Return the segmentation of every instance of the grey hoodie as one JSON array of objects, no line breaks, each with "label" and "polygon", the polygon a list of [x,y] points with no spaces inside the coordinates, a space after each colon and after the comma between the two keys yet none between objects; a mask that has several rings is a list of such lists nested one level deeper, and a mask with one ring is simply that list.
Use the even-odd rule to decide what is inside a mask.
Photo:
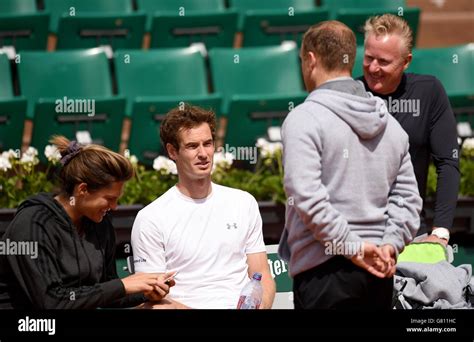
[{"label": "grey hoodie", "polygon": [[[284,186],[288,198],[285,229],[280,242],[279,253],[289,264],[291,277],[321,264],[333,256],[341,254],[349,258],[358,252],[363,240],[379,245],[392,244],[398,254],[415,236],[420,224],[419,215],[422,205],[408,149],[408,136],[397,122],[388,112],[383,100],[368,93],[366,98],[339,91],[318,88],[310,94],[304,102],[289,113],[282,127],[284,172]],[[358,87],[351,78],[346,83]],[[360,90],[352,92],[360,95]]]}]

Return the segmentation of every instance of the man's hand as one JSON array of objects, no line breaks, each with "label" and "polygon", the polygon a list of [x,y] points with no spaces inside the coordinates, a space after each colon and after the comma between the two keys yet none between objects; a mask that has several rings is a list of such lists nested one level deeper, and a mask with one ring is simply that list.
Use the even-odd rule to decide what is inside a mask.
[{"label": "man's hand", "polygon": [[389,262],[387,270],[385,274],[385,277],[390,278],[395,274],[396,268],[396,260],[395,255],[396,257],[395,249],[392,245],[388,244],[381,246],[382,253],[384,254],[385,258],[389,260]]},{"label": "man's hand", "polygon": [[435,235],[428,235],[428,236],[418,242],[429,242],[442,244],[445,248],[448,245],[448,241],[444,239],[442,239]]},{"label": "man's hand", "polygon": [[381,248],[377,247],[374,243],[364,242],[360,253],[352,257],[351,260],[354,264],[364,269],[370,273],[380,278],[385,278],[386,274],[390,267],[390,259],[386,257]]}]

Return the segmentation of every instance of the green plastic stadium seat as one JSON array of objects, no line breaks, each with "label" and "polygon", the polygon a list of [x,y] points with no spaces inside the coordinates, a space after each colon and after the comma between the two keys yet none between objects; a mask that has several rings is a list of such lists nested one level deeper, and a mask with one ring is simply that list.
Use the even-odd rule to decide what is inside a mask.
[{"label": "green plastic stadium seat", "polygon": [[[229,2],[230,8],[238,11],[240,15],[239,20],[239,31],[245,31],[245,25],[249,25],[254,22],[254,19],[250,19],[246,20],[245,17],[251,15],[260,15],[260,17],[264,17],[266,13],[273,16],[272,20],[273,24],[278,26],[281,30],[285,23],[284,16],[301,15],[306,12],[311,12],[315,10],[315,0],[262,0],[258,1],[250,0],[230,0]],[[295,30],[294,24],[294,20],[289,19],[288,23],[293,26],[292,30]],[[282,16],[277,19],[274,17],[277,13]],[[315,18],[314,22],[315,24],[319,18]],[[256,44],[248,44],[249,46]]]},{"label": "green plastic stadium seat", "polygon": [[277,95],[267,95],[263,97],[260,95],[250,95],[234,96],[229,106],[228,122],[225,142],[231,146],[237,147],[244,146],[255,146],[256,140],[260,137],[267,137],[269,127],[281,127],[284,119],[291,109],[303,102],[307,95],[305,92],[300,94],[291,96]]},{"label": "green plastic stadium seat", "polygon": [[123,48],[141,48],[145,28],[146,14],[133,12],[132,2],[129,0],[116,0],[112,1],[104,0],[45,0],[45,10],[51,13],[51,17],[50,31],[56,33],[58,38],[57,49],[88,48],[103,45],[111,45],[114,49]]},{"label": "green plastic stadium seat", "polygon": [[151,35],[151,39],[150,46],[153,48],[170,47],[184,47],[189,46],[194,43],[204,43],[207,49],[215,47],[233,47],[235,33],[237,29],[238,13],[229,11],[228,12],[202,13],[194,12],[185,16],[181,16],[165,14],[156,15],[153,17],[150,31]]},{"label": "green plastic stadium seat", "polygon": [[0,46],[15,46],[16,51],[27,50],[45,50],[47,45],[48,30],[49,20],[49,16],[45,14],[13,15],[5,15],[0,13]]},{"label": "green plastic stadium seat", "polygon": [[66,49],[89,48],[104,45],[110,45],[113,49],[132,48],[141,48],[142,46],[145,27],[146,16],[138,14],[120,16],[114,15],[93,15],[77,17],[66,17],[60,19],[58,33],[58,42],[57,49]]},{"label": "green plastic stadium seat", "polygon": [[195,95],[208,96],[208,89],[205,62],[204,58],[198,49],[193,47],[186,48],[160,49],[146,51],[140,50],[118,50],[115,54],[115,65],[116,69],[119,94],[125,95],[132,103],[137,97],[146,96],[177,96],[178,99],[183,99],[188,95]]},{"label": "green plastic stadium seat", "polygon": [[138,10],[148,14],[147,25],[147,31],[150,31],[152,18],[154,14],[161,15],[165,14],[173,16],[185,16],[194,12],[208,13],[211,12],[225,12],[226,10],[224,0],[181,0],[178,2],[175,0],[162,0],[158,1],[154,0],[137,0],[137,4]]},{"label": "green plastic stadium seat", "polygon": [[5,46],[14,46],[17,51],[26,49],[31,50],[46,49],[49,20],[49,14],[38,13],[35,0],[2,0],[0,3],[0,47]]},{"label": "green plastic stadium seat", "polygon": [[10,67],[10,63],[8,57],[5,53],[0,53],[0,99],[9,99],[13,98],[14,94],[13,90],[11,72]]},{"label": "green plastic stadium seat", "polygon": [[25,99],[18,98],[9,100],[0,99],[0,152],[10,149],[15,149],[13,150],[21,149],[22,141],[22,135],[24,128],[24,123],[26,115],[26,111],[27,103]]},{"label": "green plastic stadium seat", "polygon": [[103,15],[110,14],[128,15],[133,13],[132,1],[128,0],[112,0],[114,1],[106,0],[44,0],[45,11],[48,11],[51,15],[50,32],[57,32],[58,24],[61,17],[78,16],[94,14],[99,14]]},{"label": "green plastic stadium seat", "polygon": [[151,34],[151,40],[150,45],[152,48],[175,47],[185,47],[195,43],[204,43],[208,49],[215,47],[232,47],[237,26],[238,16],[237,12],[226,10],[225,5],[223,0],[205,0],[201,1],[187,0],[177,2],[173,0],[158,1],[148,0],[139,0],[137,9],[146,11],[149,15],[147,29]]},{"label": "green plastic stadium seat", "polygon": [[29,14],[37,12],[36,0],[2,0],[0,3],[0,14]]},{"label": "green plastic stadium seat", "polygon": [[137,0],[137,4],[138,10],[142,10],[148,13],[161,12],[168,12],[178,14],[184,10],[183,14],[186,14],[191,11],[205,11],[212,10],[225,11],[226,9],[224,0],[182,0],[178,1],[174,0]]},{"label": "green plastic stadium seat", "polygon": [[[100,47],[95,49],[52,52],[25,52],[20,55],[22,61],[18,65],[18,70],[21,94],[28,99],[28,105],[27,118],[34,118],[33,145],[38,148],[42,148],[47,142],[46,131],[53,128],[59,130],[51,132],[58,134],[63,126],[70,138],[70,127],[76,125],[76,131],[84,130],[84,126],[87,126],[92,138],[99,142],[100,138],[110,148],[117,150],[119,145],[122,121],[122,117],[125,110],[125,100],[112,99],[112,82],[107,58],[105,52]],[[81,111],[79,100],[95,100],[95,115],[91,115],[84,107]],[[101,136],[103,132],[96,130],[96,126],[101,126],[113,119],[112,125],[102,131],[108,136]],[[56,114],[55,105],[56,101],[60,104],[67,104],[66,108]],[[78,105],[67,108],[69,100]]]},{"label": "green plastic stadium seat", "polygon": [[471,119],[474,112],[474,79],[473,75],[474,65],[474,43],[469,44],[442,48],[413,49],[413,59],[407,71],[422,74],[428,74],[436,76],[441,82],[446,90],[455,113],[460,114],[471,114]]},{"label": "green plastic stadium seat", "polygon": [[353,69],[352,75],[354,79],[363,76],[363,70],[364,50],[364,46],[358,46],[357,49],[356,53],[356,57]]},{"label": "green plastic stadium seat", "polygon": [[[120,146],[125,107],[126,102],[124,98],[103,98],[95,97],[95,112],[93,116],[88,115],[88,113],[74,111],[63,113],[56,112],[57,104],[55,99],[41,99],[35,106],[34,126],[32,140],[32,145],[39,149],[42,152],[53,134],[62,134],[70,139],[76,139],[78,132],[88,131],[94,143],[103,145],[113,150],[118,151]],[[40,156],[42,161],[44,157]]]},{"label": "green plastic stadium seat", "polygon": [[[235,146],[253,146],[258,137],[265,135],[267,127],[274,125],[273,121],[281,122],[290,110],[304,100],[307,95],[303,88],[296,44],[292,43],[278,46],[253,48],[231,49],[217,48],[210,51],[209,55],[214,89],[222,94],[224,102],[222,112],[228,115],[228,122],[226,142]],[[245,105],[245,110],[241,107]]]},{"label": "green plastic stadium seat", "polygon": [[6,54],[0,53],[0,152],[10,149],[20,149],[22,141],[22,134],[24,127],[24,122],[26,114],[26,99],[15,98],[11,81],[12,81],[9,61]]},{"label": "green plastic stadium seat", "polygon": [[262,0],[258,1],[252,0],[229,0],[230,8],[234,8],[242,12],[256,10],[287,10],[291,7],[297,10],[311,10],[315,8],[315,0]]},{"label": "green plastic stadium seat", "polygon": [[416,7],[408,7],[405,0],[324,0],[322,5],[329,10],[331,18],[342,22],[348,26],[356,33],[357,45],[363,45],[364,41],[363,27],[367,19],[371,16],[389,13],[401,16],[406,20],[413,31],[415,45],[417,36],[419,19],[420,13],[420,9]]},{"label": "green plastic stadium seat", "polygon": [[383,10],[392,9],[397,9],[400,7],[406,7],[406,0],[322,0],[321,5],[328,8],[331,12],[334,17],[337,12],[344,10],[349,9],[364,8],[378,8]]},{"label": "green plastic stadium seat", "polygon": [[130,275],[132,273],[128,271],[129,266],[126,258],[116,258],[116,268],[117,274],[119,278],[124,278]]},{"label": "green plastic stadium seat", "polygon": [[284,41],[291,40],[296,42],[300,47],[303,34],[313,25],[319,22],[330,19],[328,10],[316,9],[300,11],[296,10],[293,15],[289,16],[288,12],[285,8],[284,10],[274,10],[252,11],[246,12],[243,21],[243,46],[253,46],[276,45]]},{"label": "green plastic stadium seat", "polygon": [[128,99],[127,114],[132,117],[132,127],[129,147],[130,153],[136,155],[142,163],[150,164],[161,151],[161,146],[159,138],[159,126],[164,114],[183,103],[188,103],[214,109],[218,113],[220,109],[221,100],[219,94],[209,94],[208,90],[206,70],[204,58],[197,48],[191,47],[187,48],[163,49],[146,51],[132,50],[128,51],[124,50],[117,51],[115,55],[115,63],[117,75],[118,92]]},{"label": "green plastic stadium seat", "polygon": [[[61,98],[65,96],[70,97],[93,98],[99,96],[105,97],[112,96],[112,83],[107,58],[105,52],[100,48],[83,50],[51,52],[25,52],[20,55],[21,63],[18,63],[18,69],[21,92],[28,100],[32,104],[36,103],[40,98]],[[28,115],[29,119],[33,117],[32,108],[34,107],[29,105]]]}]

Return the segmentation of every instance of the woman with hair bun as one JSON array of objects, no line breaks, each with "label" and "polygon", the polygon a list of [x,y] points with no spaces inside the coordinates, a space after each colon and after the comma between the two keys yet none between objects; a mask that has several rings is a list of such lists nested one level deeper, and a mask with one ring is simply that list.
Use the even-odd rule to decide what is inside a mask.
[{"label": "woman with hair bun", "polygon": [[134,274],[122,279],[118,278],[115,267],[115,233],[107,213],[117,207],[117,202],[122,194],[124,183],[133,176],[133,167],[126,158],[102,146],[92,144],[83,146],[62,136],[54,136],[50,142],[56,145],[62,156],[61,161],[62,167],[60,173],[61,189],[58,194],[42,193],[30,197],[21,204],[13,220],[8,227],[1,241],[5,246],[27,246],[21,252],[18,247],[15,253],[3,253],[0,257],[0,308],[29,309],[92,309],[102,307],[129,307],[136,306],[150,300],[156,301],[162,299],[169,291],[170,284],[164,282],[166,275],[140,273]]}]

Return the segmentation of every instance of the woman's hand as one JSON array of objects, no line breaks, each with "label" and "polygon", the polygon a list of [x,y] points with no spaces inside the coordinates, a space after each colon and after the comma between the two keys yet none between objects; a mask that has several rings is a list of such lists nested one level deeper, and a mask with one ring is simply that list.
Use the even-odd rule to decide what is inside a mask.
[{"label": "woman's hand", "polygon": [[157,276],[158,284],[153,287],[155,288],[151,291],[145,292],[145,297],[150,301],[156,302],[161,300],[169,293],[170,287],[174,286],[175,284],[173,277],[175,273],[173,272],[174,273],[160,274]]},{"label": "woman's hand", "polygon": [[125,288],[126,294],[143,293],[150,292],[154,290],[156,286],[160,286],[159,273],[136,273],[122,279],[121,280]]}]

